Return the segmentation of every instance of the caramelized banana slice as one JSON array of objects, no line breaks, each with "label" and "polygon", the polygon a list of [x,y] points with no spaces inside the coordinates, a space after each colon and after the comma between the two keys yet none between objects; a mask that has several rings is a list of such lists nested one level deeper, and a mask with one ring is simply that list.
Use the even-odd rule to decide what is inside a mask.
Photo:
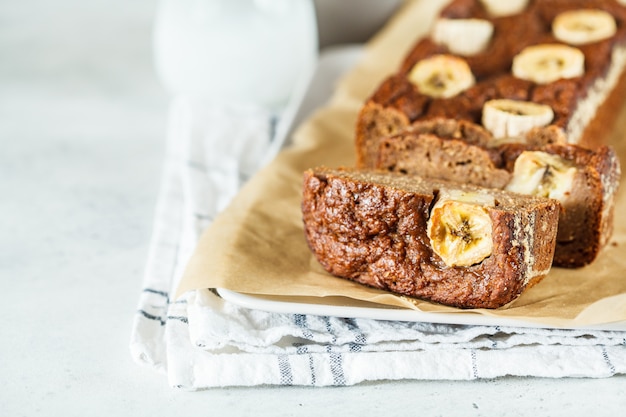
[{"label": "caramelized banana slice", "polygon": [[475,79],[468,64],[461,58],[450,55],[441,54],[429,57],[417,62],[408,75],[408,79],[417,86],[421,93],[436,98],[449,98],[454,96],[469,88],[475,84]]},{"label": "caramelized banana slice", "polygon": [[496,139],[503,138],[513,138],[521,136],[533,128],[546,126],[554,119],[554,113],[550,106],[524,101],[518,101],[506,99],[497,99],[488,101],[483,105],[482,124]]},{"label": "caramelized banana slice", "polygon": [[518,78],[528,80],[540,84],[545,84],[553,82],[559,79],[565,79],[577,77],[584,74],[584,55],[579,49],[565,45],[559,44],[541,44],[527,47],[514,57],[512,67],[513,75]]},{"label": "caramelized banana slice", "polygon": [[453,19],[439,18],[435,24],[432,36],[435,42],[446,46],[451,53],[464,56],[470,56],[478,54],[486,49],[492,37],[494,28],[492,23],[486,20],[480,19]]},{"label": "caramelized banana slice", "polygon": [[559,40],[572,45],[581,45],[595,42],[612,37],[616,32],[616,22],[613,16],[604,10],[587,9],[566,11],[560,14],[554,19],[552,26],[552,30],[555,37]]},{"label": "caramelized banana slice", "polygon": [[457,266],[469,266],[479,263],[493,253],[492,220],[486,208],[495,206],[494,197],[488,194],[468,193],[457,191],[446,191],[442,190],[436,203],[431,210],[427,231],[433,251],[441,257],[445,264],[452,267]]},{"label": "caramelized banana slice", "polygon": [[516,160],[512,179],[506,188],[509,191],[525,194],[551,198],[561,201],[564,201],[571,192],[574,180],[577,170],[573,165],[559,156],[539,151],[525,151]]},{"label": "caramelized banana slice", "polygon": [[528,0],[481,0],[483,5],[489,14],[493,17],[497,17],[508,16],[520,13],[526,8],[528,4]]}]

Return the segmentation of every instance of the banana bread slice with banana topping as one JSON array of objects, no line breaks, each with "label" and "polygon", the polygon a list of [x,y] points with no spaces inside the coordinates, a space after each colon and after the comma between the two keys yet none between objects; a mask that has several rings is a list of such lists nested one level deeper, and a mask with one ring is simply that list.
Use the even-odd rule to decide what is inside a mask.
[{"label": "banana bread slice with banana topping", "polygon": [[373,287],[460,308],[498,308],[512,302],[526,289],[540,281],[548,272],[552,263],[556,239],[559,204],[556,200],[522,195],[505,191],[457,184],[414,176],[378,171],[342,168],[334,169],[322,167],[306,171],[304,177],[302,211],[306,240],[317,260],[331,274]]},{"label": "banana bread slice with banana topping", "polygon": [[391,172],[395,172],[507,190],[512,192],[556,199],[561,203],[556,250],[554,258],[554,266],[575,268],[587,265],[595,260],[612,235],[615,199],[621,173],[619,160],[612,147],[603,146],[593,151],[578,146],[565,144],[532,145],[513,143],[488,147],[469,142],[462,137],[455,139],[408,130],[399,134],[382,139],[375,168]]}]

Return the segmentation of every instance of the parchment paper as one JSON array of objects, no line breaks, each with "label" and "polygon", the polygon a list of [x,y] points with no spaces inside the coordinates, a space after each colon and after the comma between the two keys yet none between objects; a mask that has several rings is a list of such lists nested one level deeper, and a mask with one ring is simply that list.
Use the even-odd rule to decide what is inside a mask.
[{"label": "parchment paper", "polygon": [[[432,312],[462,312],[526,320],[553,326],[578,326],[626,321],[626,187],[621,187],[617,198],[615,231],[610,243],[591,266],[575,270],[554,268],[545,279],[508,306],[495,310],[460,310],[423,301],[400,297],[331,276],[322,269],[310,252],[304,238],[300,211],[302,175],[306,169],[319,165],[336,166],[354,166],[354,130],[357,113],[364,101],[384,78],[397,68],[401,59],[417,39],[427,33],[431,21],[445,1],[409,2],[367,46],[364,58],[339,84],[332,99],[326,107],[320,109],[295,132],[293,144],[264,169],[251,179],[229,206],[203,235],[181,281],[177,294],[200,288],[224,288],[243,293],[283,296],[294,302],[294,297],[318,297],[341,296],[347,306],[353,299]],[[616,148],[621,160],[626,161],[626,147],[623,136],[626,125],[625,105],[610,143]]]}]

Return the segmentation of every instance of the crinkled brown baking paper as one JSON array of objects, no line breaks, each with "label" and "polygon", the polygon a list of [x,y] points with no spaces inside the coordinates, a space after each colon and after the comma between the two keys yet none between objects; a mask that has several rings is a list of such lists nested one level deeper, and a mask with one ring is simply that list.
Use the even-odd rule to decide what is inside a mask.
[{"label": "crinkled brown baking paper", "polygon": [[[429,24],[443,3],[430,0],[410,3],[366,46],[365,57],[339,84],[333,97],[326,107],[320,109],[295,132],[293,144],[279,155],[269,166],[251,179],[226,210],[203,235],[189,263],[178,290],[178,294],[194,289],[211,288],[224,288],[243,293],[283,296],[294,302],[294,297],[309,296],[318,297],[343,296],[347,306],[354,299],[433,312],[457,312],[461,310],[417,300],[415,302],[328,275],[313,257],[305,241],[301,219],[300,203],[303,170],[320,165],[337,166],[354,164],[354,129],[357,112],[364,101],[384,78],[397,68],[401,59],[415,41],[429,30]],[[464,312],[518,319],[554,326],[574,326],[626,321],[626,188],[622,186],[617,199],[615,232],[611,242],[591,266],[576,270],[554,268],[542,282],[524,293],[518,300],[499,310],[462,310]],[[622,161],[626,160],[626,146],[622,137],[626,123],[626,105],[610,143],[616,147]]]}]

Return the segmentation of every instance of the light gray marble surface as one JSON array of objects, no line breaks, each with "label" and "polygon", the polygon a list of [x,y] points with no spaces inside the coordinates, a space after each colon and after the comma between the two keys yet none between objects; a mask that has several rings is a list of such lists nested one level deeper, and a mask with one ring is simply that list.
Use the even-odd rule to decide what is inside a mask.
[{"label": "light gray marble surface", "polygon": [[133,364],[128,349],[130,326],[139,294],[163,163],[167,105],[169,99],[154,76],[151,59],[151,27],[155,1],[15,1],[1,0],[0,11],[0,283],[6,290],[0,308],[3,323],[0,327],[0,416],[51,416],[64,415],[117,416],[218,415],[269,416],[365,415],[482,416],[554,416],[621,415],[626,406],[626,377],[595,380],[574,379],[558,380],[514,378],[468,382],[432,381],[379,382],[344,388],[231,388],[189,393],[169,388],[164,376]]}]

